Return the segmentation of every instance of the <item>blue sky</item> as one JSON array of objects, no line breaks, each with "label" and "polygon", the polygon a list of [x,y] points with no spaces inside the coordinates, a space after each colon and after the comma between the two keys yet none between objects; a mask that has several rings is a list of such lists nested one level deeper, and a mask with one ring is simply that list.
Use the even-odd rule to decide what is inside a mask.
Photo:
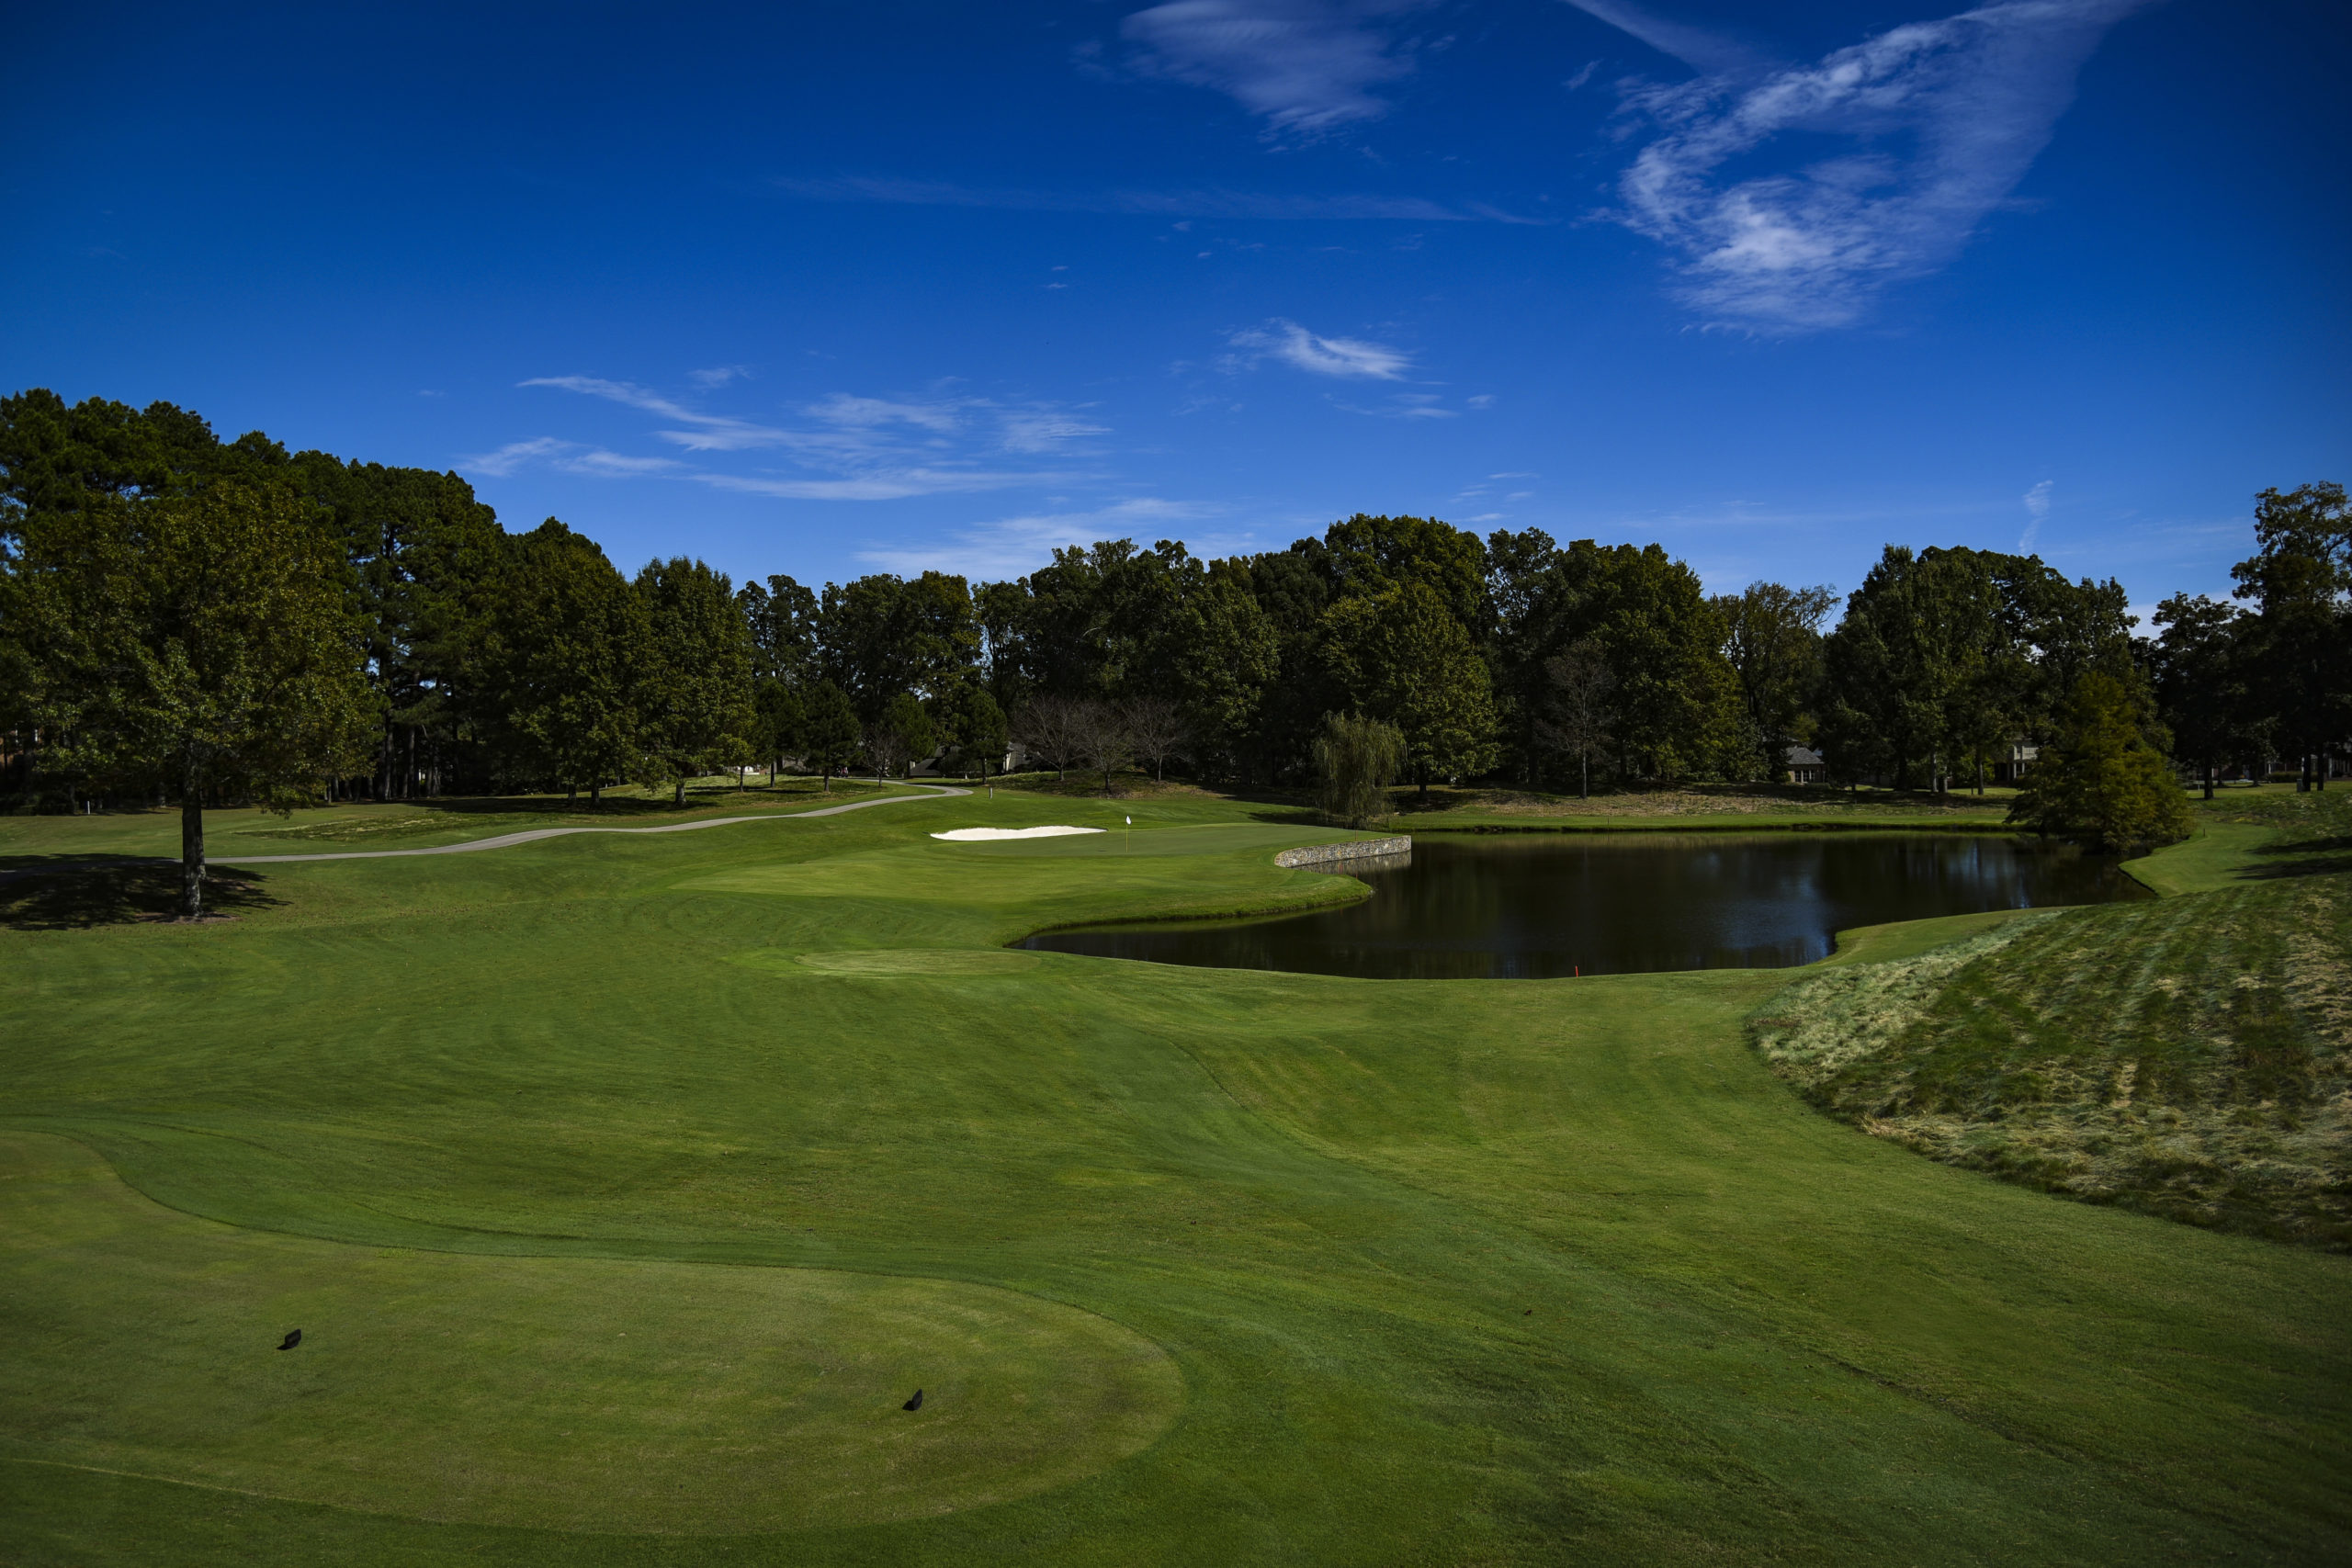
[{"label": "blue sky", "polygon": [[1181,536],[1204,554],[1277,547],[1359,509],[1668,546],[1720,591],[1760,576],[1852,589],[1884,542],[2033,548],[2070,574],[2120,575],[2141,606],[2179,588],[2225,592],[2257,488],[2352,476],[2352,25],[2339,0],[2004,0],[1970,11],[1861,0],[1765,6],[1698,0],[1175,0],[1170,4],[245,6],[233,11],[92,3],[15,13],[0,78],[9,236],[0,258],[0,387],[182,402],[232,433],[467,474],[511,528],[560,515],[631,569],[657,552],[814,581],[882,569],[1015,575],[1064,542]]}]

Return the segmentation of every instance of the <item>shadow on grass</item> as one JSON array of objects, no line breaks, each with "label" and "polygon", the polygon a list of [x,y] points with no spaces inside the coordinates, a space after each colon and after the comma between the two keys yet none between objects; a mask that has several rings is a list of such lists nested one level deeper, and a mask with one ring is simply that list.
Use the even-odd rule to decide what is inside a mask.
[{"label": "shadow on grass", "polygon": [[2256,862],[2244,873],[2248,879],[2269,880],[2352,872],[2352,835],[2269,844],[2255,850]]},{"label": "shadow on grass", "polygon": [[[0,867],[0,930],[58,931],[171,920],[178,914],[181,886],[178,863],[133,860],[96,862],[81,857],[9,857]],[[215,867],[206,882],[205,899],[208,917],[231,918],[259,909],[282,907],[285,901],[266,892],[262,874]]]}]

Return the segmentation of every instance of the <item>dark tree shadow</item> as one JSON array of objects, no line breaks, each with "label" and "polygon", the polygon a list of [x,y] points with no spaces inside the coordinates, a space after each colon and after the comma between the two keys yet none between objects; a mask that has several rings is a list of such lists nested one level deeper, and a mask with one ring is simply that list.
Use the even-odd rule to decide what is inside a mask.
[{"label": "dark tree shadow", "polygon": [[[175,919],[182,893],[178,863],[136,860],[96,861],[82,857],[9,857],[0,867],[0,928],[27,931],[59,931]],[[215,866],[205,884],[205,902],[208,918],[232,918],[260,909],[282,907],[286,901],[266,892],[262,874]]]},{"label": "dark tree shadow", "polygon": [[2258,862],[2245,872],[2247,878],[2267,880],[2352,872],[2352,836],[2338,836],[2268,845],[2255,850]]}]

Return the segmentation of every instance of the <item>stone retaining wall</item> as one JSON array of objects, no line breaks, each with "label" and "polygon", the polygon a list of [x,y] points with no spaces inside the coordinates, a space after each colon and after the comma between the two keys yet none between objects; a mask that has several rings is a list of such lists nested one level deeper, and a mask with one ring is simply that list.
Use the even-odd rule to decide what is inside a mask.
[{"label": "stone retaining wall", "polygon": [[1408,834],[1389,838],[1295,848],[1278,852],[1274,858],[1278,866],[1292,868],[1354,859],[1407,854],[1411,851],[1412,840]]}]

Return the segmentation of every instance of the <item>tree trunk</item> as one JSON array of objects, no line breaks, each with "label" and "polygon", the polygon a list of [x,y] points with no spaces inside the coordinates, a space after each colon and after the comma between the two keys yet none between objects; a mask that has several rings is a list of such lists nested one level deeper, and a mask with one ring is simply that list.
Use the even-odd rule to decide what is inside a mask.
[{"label": "tree trunk", "polygon": [[820,793],[830,794],[831,766],[829,761],[820,766]]},{"label": "tree trunk", "polygon": [[182,918],[194,920],[202,915],[202,889],[206,873],[204,840],[202,791],[191,770],[182,798]]},{"label": "tree trunk", "polygon": [[684,777],[682,772],[677,777],[674,783],[673,802],[674,807],[682,807],[684,804]]},{"label": "tree trunk", "polygon": [[591,802],[592,809],[601,810],[601,793],[603,786],[600,782],[592,785],[591,792]]},{"label": "tree trunk", "polygon": [[2216,768],[2209,761],[2203,771],[2203,798],[2209,801],[2215,797],[2215,781]]}]

